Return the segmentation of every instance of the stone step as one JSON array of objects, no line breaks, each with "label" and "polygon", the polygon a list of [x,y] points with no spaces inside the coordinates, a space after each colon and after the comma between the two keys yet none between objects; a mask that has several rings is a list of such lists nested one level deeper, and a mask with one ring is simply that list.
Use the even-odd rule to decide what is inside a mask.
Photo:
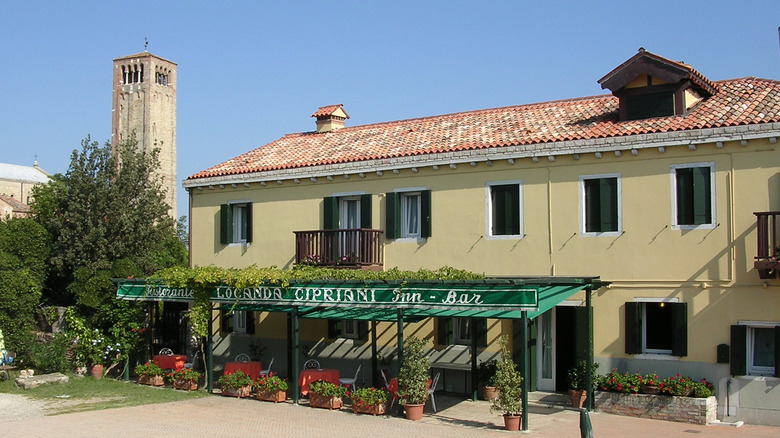
[{"label": "stone step", "polygon": [[530,404],[548,407],[570,407],[570,399],[567,393],[563,393],[542,391],[535,391],[528,394],[528,402]]}]

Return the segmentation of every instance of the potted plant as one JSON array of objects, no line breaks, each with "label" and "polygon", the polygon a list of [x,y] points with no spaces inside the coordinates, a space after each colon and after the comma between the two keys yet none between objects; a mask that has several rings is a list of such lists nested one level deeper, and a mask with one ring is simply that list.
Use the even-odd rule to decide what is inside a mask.
[{"label": "potted plant", "polygon": [[191,369],[192,368],[184,368],[180,370],[172,372],[168,375],[170,381],[174,389],[179,389],[193,391],[198,389],[198,383],[201,376],[201,373]]},{"label": "potted plant", "polygon": [[398,379],[398,395],[401,403],[404,407],[406,418],[413,420],[418,420],[422,418],[424,405],[428,396],[428,385],[430,364],[427,355],[425,354],[423,340],[413,336],[406,340],[404,344],[403,357]]},{"label": "potted plant", "polygon": [[241,370],[238,370],[232,373],[225,373],[219,378],[217,382],[221,387],[222,395],[229,396],[234,396],[240,398],[250,396],[253,380]]},{"label": "potted plant", "polygon": [[347,392],[347,388],[323,380],[319,380],[309,385],[309,400],[312,407],[326,408],[330,410],[339,409],[343,406],[343,398]]},{"label": "potted plant", "polygon": [[[573,407],[582,408],[587,397],[588,388],[587,387],[587,361],[581,361],[567,371],[567,379],[569,386],[569,392],[571,403]],[[596,371],[598,367],[598,363],[593,363],[591,367],[591,382],[593,386],[595,386],[597,379]],[[590,388],[591,392],[594,388]]]},{"label": "potted plant", "polygon": [[491,400],[491,412],[502,412],[506,430],[510,430],[515,431],[519,430],[520,421],[522,414],[522,399],[523,395],[521,386],[523,379],[514,362],[508,347],[508,335],[502,335],[500,342],[501,347],[500,354],[500,360],[496,365],[496,370],[493,380],[498,390],[497,397]]},{"label": "potted plant", "polygon": [[164,386],[164,370],[154,363],[146,362],[145,364],[136,366],[134,370],[138,378],[138,383],[147,385],[160,386]]},{"label": "potted plant", "polygon": [[268,373],[270,374],[260,376],[255,383],[256,391],[256,398],[259,400],[272,401],[276,403],[285,401],[287,397],[287,392],[289,385],[287,381],[279,377],[277,373]]},{"label": "potted plant", "polygon": [[480,387],[481,387],[483,399],[489,401],[495,399],[498,395],[494,379],[497,368],[497,364],[496,360],[491,360],[489,361],[480,361],[477,372]]},{"label": "potted plant", "polygon": [[660,383],[660,379],[656,373],[651,373],[640,377],[640,389],[642,393],[647,394],[658,394],[660,391],[659,385]]},{"label": "potted plant", "polygon": [[347,393],[347,396],[352,400],[352,411],[355,413],[367,413],[375,415],[373,416],[385,414],[387,409],[387,402],[389,398],[389,393],[385,390],[372,387],[355,389],[351,392]]}]

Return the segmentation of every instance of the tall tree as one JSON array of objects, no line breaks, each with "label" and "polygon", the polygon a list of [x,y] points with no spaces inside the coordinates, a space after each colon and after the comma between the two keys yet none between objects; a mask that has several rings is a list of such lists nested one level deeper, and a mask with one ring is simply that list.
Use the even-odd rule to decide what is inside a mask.
[{"label": "tall tree", "polygon": [[[157,171],[159,166],[157,149],[150,152],[139,151],[134,137],[114,147],[108,143],[102,146],[88,137],[82,141],[81,151],[73,150],[67,174],[54,176],[52,183],[35,189],[32,210],[35,217],[52,235],[51,274],[46,299],[61,304],[80,303],[96,309],[94,297],[79,303],[83,295],[73,296],[76,290],[96,290],[86,286],[90,272],[96,273],[109,271],[114,275],[144,275],[164,267],[185,264],[186,254],[176,236],[175,221],[167,214],[169,210]],[[104,302],[111,297],[101,297],[98,301]],[[80,285],[70,284],[77,279]],[[123,274],[123,265],[129,272]]]}]

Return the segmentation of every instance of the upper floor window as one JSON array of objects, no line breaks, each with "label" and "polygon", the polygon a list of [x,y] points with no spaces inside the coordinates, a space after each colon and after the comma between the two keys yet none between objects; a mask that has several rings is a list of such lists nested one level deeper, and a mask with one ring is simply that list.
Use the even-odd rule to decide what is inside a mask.
[{"label": "upper floor window", "polygon": [[427,238],[431,236],[431,190],[417,189],[404,189],[387,194],[386,235],[388,239],[407,238]]},{"label": "upper floor window", "polygon": [[620,232],[620,179],[618,174],[606,175],[584,176],[580,178],[581,184],[580,198],[581,203],[582,233],[588,235],[613,235]]},{"label": "upper floor window", "polygon": [[676,356],[687,356],[687,303],[665,300],[644,299],[625,303],[625,325],[626,329],[625,344],[627,354],[662,354]]},{"label": "upper floor window", "polygon": [[700,227],[709,228],[715,225],[714,211],[715,213],[714,163],[691,163],[693,164],[675,165],[671,167],[671,174],[674,200],[673,205],[673,226],[681,228],[693,228]]},{"label": "upper floor window", "polygon": [[522,237],[522,223],[521,219],[522,199],[521,181],[507,181],[505,182],[496,182],[488,183],[486,187],[487,207],[486,213],[488,226],[487,235],[495,237],[498,236],[510,238],[518,238]]},{"label": "upper floor window", "polygon": [[730,363],[732,375],[772,376],[780,377],[777,360],[780,352],[780,322],[747,321],[731,327],[731,354]]},{"label": "upper floor window", "polygon": [[631,95],[627,96],[621,99],[621,104],[625,105],[626,117],[627,120],[634,120],[658,117],[670,116],[675,114],[674,95],[671,90],[666,92]]},{"label": "upper floor window", "polygon": [[334,194],[334,196],[324,198],[323,203],[323,229],[327,230],[338,229],[346,229],[371,228],[371,195],[359,193],[352,193],[348,194]]},{"label": "upper floor window", "polygon": [[252,240],[252,203],[243,201],[225,204],[220,205],[220,242],[223,244],[238,243],[250,243]]}]

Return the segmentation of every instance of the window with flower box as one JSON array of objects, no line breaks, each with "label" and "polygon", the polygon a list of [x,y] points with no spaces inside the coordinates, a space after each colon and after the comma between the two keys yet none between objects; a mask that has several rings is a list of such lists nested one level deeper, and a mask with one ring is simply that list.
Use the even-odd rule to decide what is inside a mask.
[{"label": "window with flower box", "polygon": [[625,349],[627,354],[657,354],[681,357],[687,355],[687,304],[666,299],[637,299],[637,301],[625,303]]}]

